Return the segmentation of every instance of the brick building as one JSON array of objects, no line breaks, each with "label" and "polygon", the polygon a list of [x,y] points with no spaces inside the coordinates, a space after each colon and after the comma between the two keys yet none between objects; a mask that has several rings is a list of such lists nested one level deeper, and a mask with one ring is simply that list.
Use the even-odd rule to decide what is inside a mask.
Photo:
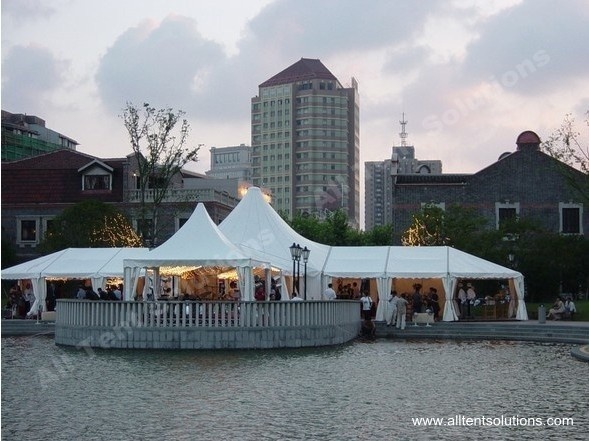
[{"label": "brick building", "polygon": [[443,208],[455,204],[474,209],[479,214],[488,220],[490,225],[498,228],[501,221],[508,218],[519,217],[537,221],[550,231],[568,234],[582,234],[586,236],[589,232],[589,216],[584,207],[582,199],[567,180],[571,178],[587,184],[588,176],[540,151],[540,139],[537,134],[531,131],[525,131],[519,135],[516,141],[517,148],[515,152],[501,155],[498,161],[474,174],[400,174],[393,177],[392,192],[392,214],[395,245],[400,243],[400,238],[410,225],[412,220],[412,215],[420,210],[424,204],[435,204]]},{"label": "brick building", "polygon": [[[137,185],[135,159],[133,154],[121,158],[101,159],[72,149],[63,149],[20,160],[1,163],[2,215],[2,241],[14,246],[19,262],[40,256],[37,247],[51,224],[52,219],[61,213],[64,209],[84,200],[91,199],[114,205],[127,215],[137,230],[140,195]],[[215,222],[220,223],[238,203],[238,199],[221,190],[205,187],[195,188],[189,183],[196,179],[206,179],[200,175],[184,170],[174,177],[161,213],[160,223],[162,227],[156,245],[161,243],[175,233],[191,215],[198,201],[205,203],[208,213]],[[153,196],[148,190],[146,195],[148,202]]]}]

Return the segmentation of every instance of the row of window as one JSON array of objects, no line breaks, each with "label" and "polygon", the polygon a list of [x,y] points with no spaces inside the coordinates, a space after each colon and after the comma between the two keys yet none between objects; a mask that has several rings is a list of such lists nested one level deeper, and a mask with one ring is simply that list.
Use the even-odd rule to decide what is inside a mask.
[{"label": "row of window", "polygon": [[[17,239],[16,244],[21,246],[28,245],[35,246],[39,244],[47,232],[51,229],[53,221],[53,216],[41,216],[39,217],[21,217],[17,219]],[[185,224],[191,215],[187,214],[183,216],[175,218],[175,223],[176,231]],[[138,219],[134,219],[132,222],[133,228],[138,232],[141,230],[142,220]],[[151,231],[152,221],[150,218],[145,220],[146,231]]]},{"label": "row of window", "polygon": [[292,95],[291,94],[291,86],[290,84],[288,85],[283,85],[271,87],[262,88],[261,93],[262,97],[286,96]]},{"label": "row of window", "polygon": [[[559,232],[565,234],[584,234],[582,222],[583,216],[583,205],[572,203],[559,203]],[[495,211],[496,227],[498,230],[503,223],[518,219],[520,212],[520,203],[495,203]],[[445,210],[445,203],[422,203],[422,207],[426,205],[433,205]]]},{"label": "row of window", "polygon": [[[17,219],[17,245],[34,245],[38,244],[43,236],[51,227],[53,217],[21,217]],[[566,234],[583,234],[582,220],[583,214],[583,204],[559,203],[560,232]],[[519,215],[519,203],[512,204],[496,203],[496,227],[499,228],[502,223],[511,220],[516,219]],[[189,216],[176,218],[176,228],[179,229],[188,218]],[[296,176],[296,182],[311,180],[309,175]],[[309,186],[297,186],[296,191],[308,191]],[[429,204],[430,205],[435,205],[445,210],[445,203]],[[138,231],[138,220],[133,220],[133,227]],[[323,175],[323,180],[327,181],[327,175]],[[283,179],[288,183],[289,177],[287,176]],[[331,176],[332,181],[336,179],[336,176]],[[274,182],[273,177],[270,182]],[[289,189],[285,187],[285,192]]]}]

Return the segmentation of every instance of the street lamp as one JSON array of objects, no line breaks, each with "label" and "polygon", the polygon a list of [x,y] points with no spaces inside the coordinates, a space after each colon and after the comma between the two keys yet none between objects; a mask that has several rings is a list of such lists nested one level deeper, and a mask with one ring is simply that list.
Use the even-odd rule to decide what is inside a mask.
[{"label": "street lamp", "polygon": [[513,252],[512,252],[508,254],[508,259],[512,268],[514,267],[514,264],[515,256]]},{"label": "street lamp", "polygon": [[304,300],[306,300],[307,286],[307,263],[309,258],[310,250],[305,246],[301,253],[304,263]]},{"label": "street lamp", "polygon": [[[295,273],[297,270],[296,264],[298,263],[300,269],[300,261],[302,250],[302,249],[299,244],[294,243],[289,247],[291,255],[293,262],[293,275],[292,273],[293,281],[293,293],[295,292],[296,288],[298,285],[298,280],[295,283],[295,278],[296,274]],[[297,278],[298,279],[298,275]]]}]

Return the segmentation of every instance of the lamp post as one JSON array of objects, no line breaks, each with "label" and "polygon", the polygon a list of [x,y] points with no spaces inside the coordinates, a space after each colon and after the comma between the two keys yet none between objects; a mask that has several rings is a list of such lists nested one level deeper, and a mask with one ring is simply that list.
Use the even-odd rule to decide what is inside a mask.
[{"label": "lamp post", "polygon": [[513,269],[514,267],[515,256],[513,252],[512,252],[508,254],[508,259],[510,263],[511,268]]},{"label": "lamp post", "polygon": [[305,246],[301,253],[304,263],[304,300],[308,300],[306,299],[307,287],[307,263],[309,258],[310,250]]},{"label": "lamp post", "polygon": [[[294,243],[289,247],[293,263],[293,275],[292,273],[293,281],[293,294],[296,290],[298,292],[297,288],[298,286],[298,276],[297,263],[300,270],[300,261],[302,249],[299,244]],[[294,280],[296,276],[296,281]]]}]

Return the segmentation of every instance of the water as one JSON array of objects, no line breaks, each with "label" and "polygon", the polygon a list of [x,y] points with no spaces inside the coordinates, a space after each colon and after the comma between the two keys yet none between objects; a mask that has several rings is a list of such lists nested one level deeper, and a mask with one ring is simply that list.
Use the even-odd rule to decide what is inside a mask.
[{"label": "water", "polygon": [[[589,364],[571,358],[569,345],[504,342],[437,342],[380,340],[374,343],[354,343],[334,348],[262,351],[201,352],[191,351],[141,351],[109,350],[92,352],[55,346],[52,339],[44,337],[2,338],[2,439],[9,440],[333,440],[453,440],[457,439],[584,440],[589,439],[589,395],[587,383]],[[572,418],[574,426],[547,427],[515,425],[508,427],[493,426],[415,427],[411,417],[434,417],[453,418],[457,416],[494,418],[509,417],[545,419],[549,417]]]}]

